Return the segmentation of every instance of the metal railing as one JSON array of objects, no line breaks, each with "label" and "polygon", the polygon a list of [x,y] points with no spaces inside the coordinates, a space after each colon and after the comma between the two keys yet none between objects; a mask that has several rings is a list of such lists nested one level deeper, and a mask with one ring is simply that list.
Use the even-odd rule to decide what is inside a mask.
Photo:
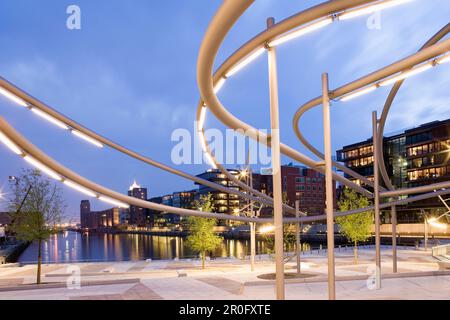
[{"label": "metal railing", "polygon": [[437,246],[432,248],[432,257],[440,261],[450,261],[449,257],[450,251],[450,244],[445,244],[447,245],[443,245]]}]

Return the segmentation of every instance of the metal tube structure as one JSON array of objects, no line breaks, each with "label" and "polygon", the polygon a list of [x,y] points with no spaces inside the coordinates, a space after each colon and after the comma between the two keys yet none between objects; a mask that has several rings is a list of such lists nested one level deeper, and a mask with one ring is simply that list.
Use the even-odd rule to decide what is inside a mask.
[{"label": "metal tube structure", "polygon": [[[256,223],[252,222],[249,223],[250,229],[250,250],[251,272],[255,271],[255,266],[256,244]],[[253,172],[251,167],[249,165],[249,185],[252,190],[253,188]],[[254,205],[253,201],[250,201],[250,205],[249,209],[251,214],[251,217],[255,217],[254,206]]]},{"label": "metal tube structure", "polygon": [[[6,121],[0,115],[0,132],[4,134],[20,151],[21,155],[25,154],[29,155],[65,179],[76,182],[79,185],[98,194],[107,196],[111,198],[134,206],[187,216],[195,216],[219,219],[247,222],[254,222],[258,224],[273,224],[273,218],[264,218],[233,216],[224,214],[208,213],[157,204],[124,195],[97,184],[77,174],[54,160],[31,143],[20,134]],[[402,205],[435,197],[441,195],[445,195],[450,194],[450,189],[439,190],[437,191],[406,198],[381,204],[379,208],[387,208],[393,205]],[[296,218],[284,218],[283,223],[310,222],[326,220],[326,215],[320,215],[316,216],[312,216]],[[342,212],[335,212],[335,217],[354,214],[375,209],[372,205],[371,207],[364,208]]]},{"label": "metal tube structure", "polygon": [[201,178],[189,174],[140,154],[127,148],[100,135],[65,116],[39,100],[9,82],[0,76],[0,87],[4,88],[32,106],[33,108],[41,111],[71,128],[72,128],[91,139],[97,141],[100,143],[146,164],[160,169],[167,172],[171,173],[200,184],[220,191],[226,193],[237,195],[240,197],[257,201],[270,205],[271,203],[270,199],[266,198],[256,197],[250,194],[247,194]]},{"label": "metal tube structure", "polygon": [[334,197],[332,169],[333,169],[332,155],[331,136],[330,102],[329,95],[329,87],[328,74],[324,73],[322,76],[323,118],[324,142],[325,177],[326,189],[326,205],[327,227],[327,245],[328,267],[328,286],[329,300],[336,300],[335,278],[334,233]]},{"label": "metal tube structure", "polygon": [[450,188],[450,181],[443,181],[445,182],[436,183],[429,185],[427,185],[416,187],[405,189],[396,189],[396,190],[380,192],[380,197],[396,197],[404,195],[417,194],[429,192],[434,192],[432,191]]},{"label": "metal tube structure", "polygon": [[[263,45],[277,42],[279,36],[284,37],[284,33],[293,29],[313,23],[319,19],[326,18],[325,20],[344,15],[355,8],[377,2],[376,0],[337,0],[325,2],[286,19],[275,25],[270,29],[259,34],[241,47],[220,66],[212,78],[214,84],[223,84],[225,75],[246,57],[256,51],[260,53]],[[246,130],[251,127],[236,119],[221,106],[217,99],[211,99],[207,86],[200,85],[207,83],[201,77],[205,78],[205,73],[211,79],[213,61],[217,53],[216,46],[222,42],[226,34],[240,16],[253,2],[252,0],[243,0],[239,2],[225,1],[213,21],[214,27],[208,28],[207,37],[211,35],[216,38],[205,42],[211,42],[205,51],[202,45],[199,57],[199,87],[202,92],[202,99],[205,97],[213,112],[223,123],[228,124],[223,118],[238,123],[233,127]],[[5,89],[16,98],[19,104],[27,107],[33,111],[38,111],[68,127],[73,132],[78,132],[98,142],[109,146],[154,166],[219,190],[220,186],[200,179],[141,156],[102,137],[52,109],[21,90],[11,85],[5,79],[0,79],[0,86]],[[383,69],[383,78],[398,72],[405,72],[408,64],[417,64],[433,54],[438,54],[449,50],[448,39],[441,44],[430,47],[422,52]],[[287,146],[280,144],[281,152],[320,171],[321,169],[318,163],[299,153]],[[343,183],[370,197],[372,196],[368,191],[358,186],[341,176],[334,174],[334,178]],[[260,199],[228,189],[222,191],[236,194],[244,198],[251,199],[264,202],[265,198],[259,195]],[[265,137],[254,128],[255,133],[250,136],[254,137]],[[373,79],[377,72],[367,76],[363,81]],[[350,89],[350,84],[342,88],[342,95],[346,89]],[[331,97],[338,94],[338,90],[330,93]],[[217,110],[224,111],[223,116],[218,115]],[[441,187],[450,187],[449,183]],[[203,60],[200,56],[202,56],[206,62],[202,64]],[[364,87],[363,82],[359,88]],[[292,208],[284,208],[288,211]]]},{"label": "metal tube structure", "polygon": [[[254,189],[243,183],[232,174],[221,164],[217,161],[216,157],[212,153],[204,136],[204,127],[203,129],[197,133],[203,135],[203,139],[205,139],[204,152],[208,154],[215,167],[223,173],[227,178],[240,187],[254,196],[258,197],[264,201],[259,202],[269,205],[273,205],[273,199],[269,196],[259,191]],[[283,208],[285,212],[295,215],[295,209],[290,207],[286,204],[283,204]],[[199,120],[201,116],[202,111],[205,107],[202,102],[198,107],[197,114],[197,122],[201,122]]]},{"label": "metal tube structure", "polygon": [[[276,48],[268,48],[268,55],[269,81],[270,103],[271,142],[272,152],[272,160],[273,194],[274,204],[273,204],[275,235],[275,253],[276,275],[276,300],[285,300],[284,267],[284,251],[283,228],[282,192],[281,175],[280,135],[279,120],[278,78],[277,73]],[[275,23],[273,18],[267,19],[267,27],[268,29]]]},{"label": "metal tube structure", "polygon": [[397,273],[398,272],[397,253],[397,217],[396,206],[391,206],[391,215],[392,235],[392,249],[393,269],[393,273]]},{"label": "metal tube structure", "polygon": [[378,124],[377,113],[375,110],[372,114],[373,136],[373,149],[374,161],[373,165],[374,171],[374,200],[375,212],[374,216],[375,220],[375,237],[376,255],[375,259],[376,269],[376,289],[381,289],[381,250],[380,227],[380,206],[379,181],[378,150],[379,144],[383,142],[378,140],[377,130]]},{"label": "metal tube structure", "polygon": [[[450,50],[450,39],[446,39],[439,43],[427,47],[416,53],[385,67],[360,78],[354,81],[344,85],[330,92],[330,98],[335,99],[346,95],[369,85],[375,85],[380,81],[395,74],[409,69],[419,64],[434,58]],[[296,112],[293,119],[293,128],[298,139],[311,151],[315,149],[304,137],[299,128],[299,122],[304,113],[313,108],[320,105],[323,97],[317,97],[302,105]]]},{"label": "metal tube structure", "polygon": [[256,245],[256,223],[252,222],[249,223],[250,229],[250,250],[251,250],[250,254],[251,270],[252,272],[255,271],[255,265]]},{"label": "metal tube structure", "polygon": [[[300,222],[298,221],[296,223],[296,260],[297,274],[301,274],[301,250],[300,231]],[[296,214],[296,218],[298,219],[300,214],[300,208],[299,210],[300,201],[298,200],[296,200],[295,204]]]},{"label": "metal tube structure", "polygon": [[421,211],[423,212],[424,222],[424,247],[425,251],[428,251],[428,220],[425,211]]},{"label": "metal tube structure", "polygon": [[[388,96],[384,105],[382,113],[380,117],[378,129],[378,133],[379,139],[383,138],[385,126],[389,112],[398,92],[403,84],[404,80],[400,80],[393,86]],[[384,147],[382,143],[379,147],[379,154],[380,160],[379,162],[381,175],[386,186],[390,191],[395,189],[390,180],[386,168],[385,162],[383,157],[384,153]],[[419,51],[420,51],[438,42],[444,38],[450,31],[450,22],[441,29],[422,46]]]},{"label": "metal tube structure", "polygon": [[[224,1],[211,22],[207,30],[198,55],[197,80],[202,99],[212,113],[224,124],[228,127],[235,130],[243,130],[245,135],[262,143],[267,143],[267,135],[233,116],[220,102],[214,90],[213,84],[215,83],[237,64],[264,46],[267,42],[291,29],[314,21],[324,16],[331,15],[338,12],[376,1],[351,0],[329,1],[304,11],[277,24],[270,29],[261,33],[242,46],[231,56],[213,73],[213,68],[218,51],[227,34],[239,18],[254,1],[250,0],[242,0],[240,1]],[[323,173],[324,169],[315,161],[286,145],[280,143],[280,148],[282,153],[318,171]],[[371,198],[372,194],[355,183],[334,172],[334,179],[351,188],[355,189],[366,196]]]}]

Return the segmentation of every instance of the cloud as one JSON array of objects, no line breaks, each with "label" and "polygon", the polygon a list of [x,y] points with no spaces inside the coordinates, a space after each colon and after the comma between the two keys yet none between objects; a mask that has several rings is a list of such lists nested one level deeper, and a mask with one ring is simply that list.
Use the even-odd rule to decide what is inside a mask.
[{"label": "cloud", "polygon": [[[96,131],[101,131],[105,127],[113,127],[127,135],[133,136],[140,133],[148,135],[163,136],[170,136],[169,130],[186,124],[185,117],[193,106],[172,104],[169,100],[161,96],[156,97],[136,90],[124,80],[108,65],[94,61],[87,62],[83,69],[73,68],[62,68],[55,63],[40,57],[26,61],[12,61],[4,65],[0,65],[0,69],[7,79],[37,98],[47,103],[58,111],[69,116],[76,113],[76,120]],[[107,122],[97,121],[107,115]],[[132,128],[131,132],[124,128]],[[87,74],[85,70],[90,70]]]}]

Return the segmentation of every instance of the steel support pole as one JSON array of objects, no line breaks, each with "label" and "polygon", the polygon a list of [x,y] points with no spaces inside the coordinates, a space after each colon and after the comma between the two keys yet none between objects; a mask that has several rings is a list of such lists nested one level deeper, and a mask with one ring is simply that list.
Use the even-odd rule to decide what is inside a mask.
[{"label": "steel support pole", "polygon": [[379,170],[378,147],[380,142],[378,140],[378,124],[377,113],[375,110],[372,114],[373,136],[373,147],[374,161],[373,165],[374,171],[374,196],[375,218],[375,237],[376,255],[375,259],[376,269],[376,289],[381,289],[381,254],[380,243],[381,245],[380,236],[380,207],[379,174]]},{"label": "steel support pole", "polygon": [[255,264],[256,246],[256,225],[254,222],[250,222],[250,234],[251,240],[250,238],[251,254],[250,254],[251,270],[252,272],[255,271]]},{"label": "steel support pole", "polygon": [[[296,254],[297,270],[297,274],[301,274],[301,250],[300,231],[300,223],[301,222],[297,221],[296,226]],[[300,206],[300,201],[298,200],[296,200],[295,205],[296,214],[296,218],[299,218],[300,213],[299,204]]]},{"label": "steel support pole", "polygon": [[[251,264],[251,272],[255,271],[255,265],[256,245],[256,223],[252,222],[250,222],[250,242],[251,252],[250,256]],[[251,168],[249,166],[249,184],[251,189],[253,189],[253,173]],[[254,209],[254,204],[252,200],[250,203],[250,207],[249,209],[251,214],[251,218],[255,216]]]},{"label": "steel support pole", "polygon": [[[272,158],[273,182],[273,192],[274,204],[273,208],[274,214],[275,238],[276,289],[276,296],[277,300],[285,300],[284,267],[284,252],[283,229],[282,193],[280,157],[280,145],[279,122],[279,109],[278,86],[277,72],[276,49],[271,46],[268,50],[269,76],[270,102],[271,136]],[[273,27],[274,21],[272,17],[267,20],[267,28]]]},{"label": "steel support pole", "polygon": [[426,252],[428,249],[428,223],[425,213],[424,216],[424,248]]},{"label": "steel support pole", "polygon": [[397,253],[397,218],[396,207],[392,205],[391,210],[391,214],[392,234],[392,247],[393,267],[393,273],[397,273],[398,272]]},{"label": "steel support pole", "polygon": [[322,76],[323,117],[324,137],[324,149],[326,192],[326,205],[327,227],[327,244],[328,266],[328,282],[329,300],[336,300],[335,277],[334,236],[334,201],[333,178],[333,171],[331,139],[331,129],[330,108],[329,89],[328,74],[324,73]]}]

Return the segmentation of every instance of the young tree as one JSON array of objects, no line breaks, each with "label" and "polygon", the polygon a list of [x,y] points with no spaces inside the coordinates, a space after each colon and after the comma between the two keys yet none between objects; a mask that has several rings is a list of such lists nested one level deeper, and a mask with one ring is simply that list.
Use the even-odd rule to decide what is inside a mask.
[{"label": "young tree", "polygon": [[[358,242],[364,241],[371,236],[371,227],[374,221],[373,210],[336,218],[336,222],[340,225],[341,231],[348,239],[354,243],[354,253],[355,263],[358,264]],[[343,192],[339,200],[338,205],[340,211],[345,211],[368,207],[370,204],[369,200],[365,197],[358,194],[353,190],[346,187]]]},{"label": "young tree", "polygon": [[[215,249],[221,245],[223,238],[215,234],[214,229],[217,223],[216,219],[197,217],[188,217],[188,225],[190,234],[187,238],[187,245],[195,251],[200,253],[202,261],[202,269],[205,269],[206,253]],[[212,196],[209,194],[205,196],[201,196],[200,200],[194,202],[194,206],[195,208],[204,212],[213,212],[214,205]]]},{"label": "young tree", "polygon": [[[293,224],[283,224],[283,238],[284,248],[286,251],[292,248],[296,243],[296,237],[295,233],[293,229],[295,225]],[[268,253],[272,253],[276,250],[274,250],[275,244],[274,238],[272,235],[266,234],[264,238],[265,240],[266,245],[266,249]],[[283,192],[282,197],[283,204],[285,204],[290,205],[288,198],[287,192]]]},{"label": "young tree", "polygon": [[37,241],[38,247],[37,285],[41,283],[42,242],[48,239],[49,236],[56,231],[55,228],[56,224],[60,222],[66,205],[62,198],[62,189],[45,178],[41,174],[38,170],[23,170],[21,176],[11,182],[12,195],[10,199],[10,203],[9,210],[13,212],[11,229],[18,239],[29,242]]}]

